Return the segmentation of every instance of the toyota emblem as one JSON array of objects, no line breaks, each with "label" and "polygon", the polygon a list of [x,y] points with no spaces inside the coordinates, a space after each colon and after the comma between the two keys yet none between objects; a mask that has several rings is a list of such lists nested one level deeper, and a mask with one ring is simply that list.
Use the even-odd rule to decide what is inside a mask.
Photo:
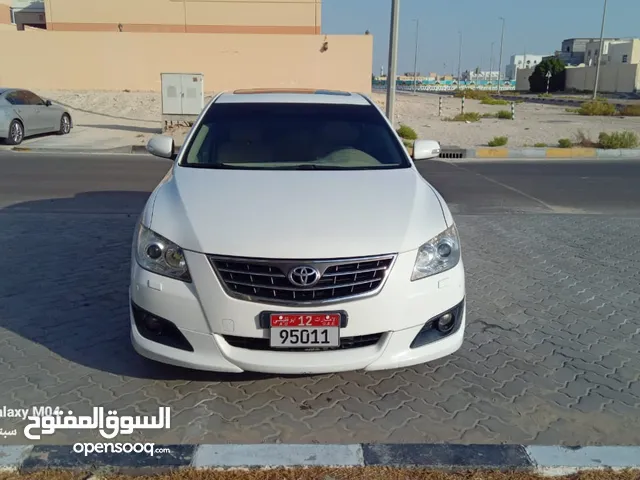
[{"label": "toyota emblem", "polygon": [[289,272],[288,277],[289,281],[295,286],[300,287],[311,287],[315,285],[319,282],[321,277],[320,272],[316,268],[309,266],[299,266],[294,268]]}]

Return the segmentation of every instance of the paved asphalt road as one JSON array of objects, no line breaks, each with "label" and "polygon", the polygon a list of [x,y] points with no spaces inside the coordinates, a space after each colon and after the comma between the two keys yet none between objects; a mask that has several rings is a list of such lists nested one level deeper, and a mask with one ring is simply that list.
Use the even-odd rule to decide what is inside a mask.
[{"label": "paved asphalt road", "polygon": [[[640,444],[640,250],[640,162],[461,163],[423,162],[420,169],[450,203],[462,234],[468,278],[470,324],[463,349],[449,358],[413,368],[367,374],[362,372],[306,377],[278,377],[249,374],[234,376],[188,371],[150,362],[133,353],[128,337],[127,294],[130,244],[134,223],[148,195],[170,166],[165,161],[133,156],[50,156],[0,151],[0,243],[4,261],[0,283],[0,407],[25,408],[37,405],[59,406],[85,415],[93,405],[116,409],[121,414],[156,414],[158,406],[170,406],[173,414],[171,430],[116,438],[125,441],[151,440],[157,443],[219,442],[425,442],[575,444]],[[42,439],[42,444],[97,440],[92,432],[64,431]],[[0,430],[18,427],[20,434],[0,442],[25,443],[21,428],[26,422],[0,417]]]}]

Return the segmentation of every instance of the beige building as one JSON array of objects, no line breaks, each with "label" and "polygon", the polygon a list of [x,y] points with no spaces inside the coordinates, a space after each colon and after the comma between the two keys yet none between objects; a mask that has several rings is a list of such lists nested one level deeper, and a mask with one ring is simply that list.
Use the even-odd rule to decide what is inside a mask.
[{"label": "beige building", "polygon": [[209,0],[0,0],[0,22],[9,23],[10,17],[7,6],[12,9],[15,23],[19,29],[23,25],[44,28],[53,31],[147,32],[180,33],[308,34],[321,34],[321,0]]},{"label": "beige building", "polygon": [[357,91],[367,93],[371,92],[371,66],[373,51],[373,35],[321,35],[321,0],[0,0],[0,45],[20,45],[20,56],[12,56],[10,67],[0,69],[0,86],[8,85],[34,89],[131,90],[160,91],[160,73],[200,73],[204,75],[204,85],[207,92],[245,88],[313,88]]},{"label": "beige building", "polygon": [[[603,42],[602,53],[602,65],[619,64],[636,64],[640,63],[640,39],[622,39],[620,40],[611,40]],[[597,65],[598,58],[601,49],[599,40],[587,43],[585,57],[585,66],[593,66]]]}]

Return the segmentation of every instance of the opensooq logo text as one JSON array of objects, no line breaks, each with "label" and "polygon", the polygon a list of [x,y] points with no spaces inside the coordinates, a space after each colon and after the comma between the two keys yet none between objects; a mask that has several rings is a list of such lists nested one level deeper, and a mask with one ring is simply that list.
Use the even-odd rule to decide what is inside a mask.
[{"label": "opensooq logo text", "polygon": [[82,443],[75,443],[72,448],[74,453],[83,454],[86,458],[89,454],[98,453],[145,453],[152,457],[156,454],[170,453],[170,449],[166,448],[160,448],[156,449],[154,443]]}]

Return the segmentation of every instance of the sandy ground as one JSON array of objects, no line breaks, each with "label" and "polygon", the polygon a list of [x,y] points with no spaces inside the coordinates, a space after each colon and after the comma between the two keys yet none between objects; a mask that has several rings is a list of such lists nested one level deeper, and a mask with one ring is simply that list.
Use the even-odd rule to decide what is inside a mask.
[{"label": "sandy ground", "polygon": [[[597,117],[586,117],[566,112],[564,107],[528,103],[516,104],[516,120],[483,119],[476,123],[448,122],[442,119],[454,116],[461,112],[461,99],[443,95],[443,117],[438,116],[438,95],[428,94],[401,94],[396,97],[396,123],[403,123],[415,129],[420,138],[436,140],[447,146],[474,147],[486,145],[488,141],[497,136],[507,136],[509,140],[508,146],[513,147],[532,146],[537,143],[544,143],[550,146],[557,146],[558,139],[567,138],[574,140],[578,131],[582,130],[596,141],[599,133],[624,130],[634,131],[640,135],[640,117],[617,118]],[[475,100],[465,100],[465,112],[495,113],[501,110],[511,110],[509,105],[487,106]],[[371,97],[383,108],[385,104],[385,94],[375,93]]]},{"label": "sandy ground", "polygon": [[[437,472],[417,469],[406,469],[379,467],[365,467],[350,469],[324,468],[259,470],[245,471],[204,471],[186,470],[164,475],[139,477],[100,475],[91,476],[81,472],[50,471],[24,475],[9,473],[0,473],[0,480],[85,480],[89,478],[97,480],[129,480],[133,478],[140,480],[303,480],[542,480],[550,477],[543,477],[531,474],[512,472],[468,471],[456,473]],[[554,477],[559,480],[638,480],[640,472],[636,471],[619,472],[595,471],[570,475],[563,477]]]},{"label": "sandy ground", "polygon": [[[511,147],[532,146],[536,143],[544,143],[554,147],[561,138],[573,139],[579,130],[583,130],[595,140],[601,131],[630,130],[640,134],[640,117],[622,118],[584,117],[566,112],[564,107],[533,104],[516,104],[516,120],[485,119],[477,123],[446,122],[442,119],[460,113],[461,101],[450,96],[443,96],[444,109],[442,118],[438,116],[438,95],[428,94],[397,94],[396,121],[413,127],[421,138],[438,140],[442,145],[468,147],[482,146],[495,136],[507,136]],[[161,132],[161,99],[159,93],[145,92],[58,91],[37,91],[42,96],[68,107],[72,113],[75,126],[71,135],[65,136],[50,135],[26,140],[24,146],[47,148],[55,147],[103,149],[134,145],[144,145],[153,135]],[[466,100],[465,112],[494,113],[511,107],[507,106],[485,106],[474,100]],[[385,94],[373,93],[372,98],[384,108]],[[179,145],[187,130],[182,129],[174,134]]]}]

